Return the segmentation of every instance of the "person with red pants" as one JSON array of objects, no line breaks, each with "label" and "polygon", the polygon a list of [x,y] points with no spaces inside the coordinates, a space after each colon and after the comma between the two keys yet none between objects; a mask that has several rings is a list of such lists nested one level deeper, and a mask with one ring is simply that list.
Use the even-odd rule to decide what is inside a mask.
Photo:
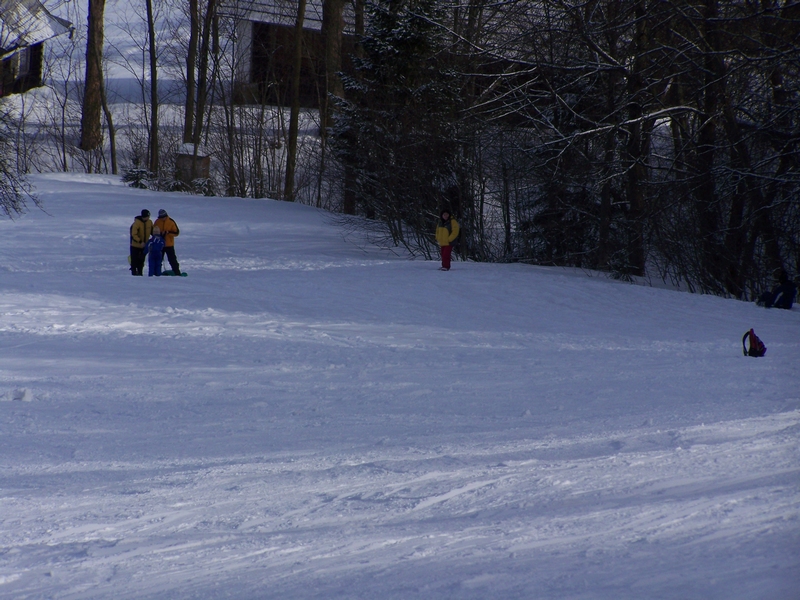
[{"label": "person with red pants", "polygon": [[440,270],[449,272],[451,264],[452,244],[459,235],[459,225],[456,220],[452,218],[448,210],[444,209],[440,214],[440,219],[436,231],[436,240],[440,247],[442,264]]},{"label": "person with red pants", "polygon": [[181,275],[180,267],[175,253],[174,242],[174,238],[181,233],[176,223],[167,213],[164,209],[160,209],[158,213],[158,219],[154,222],[154,227],[158,227],[164,239],[164,253],[168,260],[174,275],[179,276]]}]

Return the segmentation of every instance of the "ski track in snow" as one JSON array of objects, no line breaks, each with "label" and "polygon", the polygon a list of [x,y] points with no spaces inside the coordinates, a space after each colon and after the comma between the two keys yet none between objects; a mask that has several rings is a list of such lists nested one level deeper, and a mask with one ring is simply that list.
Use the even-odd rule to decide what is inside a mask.
[{"label": "ski track in snow", "polygon": [[684,351],[711,352],[730,345],[729,340],[703,343],[693,342],[655,341],[646,343],[630,340],[605,341],[590,337],[495,332],[460,331],[458,337],[449,336],[449,329],[432,326],[406,326],[379,324],[368,326],[357,323],[287,322],[278,315],[230,313],[209,308],[197,311],[176,308],[148,309],[133,305],[110,305],[60,296],[21,295],[8,295],[0,304],[0,333],[17,333],[37,335],[138,335],[172,337],[185,336],[273,338],[348,347],[364,344],[395,348],[417,348],[429,345],[430,336],[444,338],[436,347],[482,348],[527,350],[538,345],[553,350],[600,351],[673,352]]},{"label": "ski track in snow", "polygon": [[[458,263],[445,275],[431,262],[407,260],[345,240],[321,212],[287,203],[156,194],[125,188],[109,177],[52,175],[35,178],[49,215],[34,210],[15,222],[0,222],[0,521],[0,598],[450,598],[798,600],[800,557],[800,311],[766,311],[751,304],[631,285],[559,269]],[[188,278],[130,278],[124,266],[128,225],[142,207],[168,208],[183,230],[175,245]],[[764,360],[741,357],[741,334],[753,326],[769,347]]]}]

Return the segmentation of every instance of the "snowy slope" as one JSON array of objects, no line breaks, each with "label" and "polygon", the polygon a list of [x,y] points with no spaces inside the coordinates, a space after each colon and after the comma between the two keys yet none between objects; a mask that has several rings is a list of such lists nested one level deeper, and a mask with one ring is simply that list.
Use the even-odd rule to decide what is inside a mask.
[{"label": "snowy slope", "polygon": [[[34,179],[46,207],[0,227],[0,598],[326,598],[747,599],[798,600],[800,593],[800,311],[768,311],[753,304],[625,284],[558,269],[462,263],[442,274],[433,262],[412,261],[345,239],[327,215],[308,207],[268,201],[158,194],[126,188],[110,177],[51,175]],[[188,278],[132,278],[127,270],[127,230],[143,207],[168,210],[182,228],[175,247]],[[742,357],[740,336],[752,326],[769,347],[763,360]]]}]

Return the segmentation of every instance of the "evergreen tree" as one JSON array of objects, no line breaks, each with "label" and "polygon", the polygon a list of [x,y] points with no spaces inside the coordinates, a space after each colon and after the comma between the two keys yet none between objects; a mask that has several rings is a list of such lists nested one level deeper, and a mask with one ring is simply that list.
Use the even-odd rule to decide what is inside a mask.
[{"label": "evergreen tree", "polygon": [[355,58],[356,76],[344,80],[347,100],[341,102],[333,132],[334,149],[354,173],[346,183],[345,194],[357,198],[357,212],[385,223],[394,242],[427,254],[433,219],[455,183],[454,166],[458,153],[457,133],[458,95],[455,90],[455,76],[448,66],[446,35],[438,25],[440,15],[436,0],[379,0],[367,5],[367,26],[361,43],[363,56]]}]

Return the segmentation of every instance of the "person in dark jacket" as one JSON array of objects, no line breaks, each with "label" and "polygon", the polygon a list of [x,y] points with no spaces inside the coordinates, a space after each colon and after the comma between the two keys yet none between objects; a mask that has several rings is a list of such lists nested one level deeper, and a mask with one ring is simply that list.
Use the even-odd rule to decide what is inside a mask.
[{"label": "person in dark jacket", "polygon": [[159,209],[158,218],[155,223],[155,226],[159,227],[161,234],[164,239],[164,254],[166,255],[173,272],[177,276],[181,275],[180,267],[176,255],[174,245],[174,239],[181,233],[176,223],[167,213],[164,209]]},{"label": "person in dark jacket", "polygon": [[780,272],[778,284],[773,290],[762,293],[757,303],[771,309],[771,307],[786,309],[791,309],[793,305],[797,292],[796,286],[789,278],[785,271]]},{"label": "person in dark jacket", "polygon": [[150,213],[148,209],[143,209],[140,215],[135,218],[133,223],[130,228],[130,268],[132,275],[142,277],[146,253],[146,246],[153,230],[153,224],[150,218]]}]

